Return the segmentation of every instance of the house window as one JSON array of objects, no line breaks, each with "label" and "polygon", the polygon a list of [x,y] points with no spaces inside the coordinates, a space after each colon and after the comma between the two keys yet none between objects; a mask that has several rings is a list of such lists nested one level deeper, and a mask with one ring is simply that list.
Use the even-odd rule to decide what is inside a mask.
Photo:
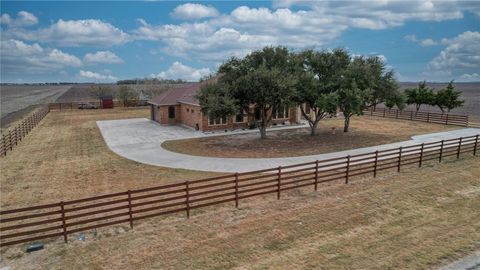
[{"label": "house window", "polygon": [[194,110],[192,108],[191,113],[194,113]]},{"label": "house window", "polygon": [[209,124],[210,126],[219,125],[223,125],[227,124],[227,118],[225,115],[224,117],[214,118],[210,118],[210,117],[208,118]]},{"label": "house window", "polygon": [[236,115],[234,119],[235,119],[235,123],[244,123],[245,121],[245,115],[246,115],[243,109],[239,112],[240,113]]},{"label": "house window", "polygon": [[187,108],[186,111],[189,112],[189,108]]},{"label": "house window", "polygon": [[173,106],[169,106],[168,111],[168,115],[170,119],[176,118],[175,117],[175,107]]},{"label": "house window", "polygon": [[273,110],[272,113],[272,119],[287,119],[289,116],[289,108],[286,106],[284,106],[277,110]]}]

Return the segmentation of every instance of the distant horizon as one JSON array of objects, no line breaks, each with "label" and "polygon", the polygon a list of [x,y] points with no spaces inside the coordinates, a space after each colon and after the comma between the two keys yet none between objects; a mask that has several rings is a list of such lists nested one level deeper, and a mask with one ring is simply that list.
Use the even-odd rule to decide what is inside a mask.
[{"label": "distant horizon", "polygon": [[[107,84],[105,85],[114,84],[119,84],[116,82],[42,82],[22,83],[2,82],[0,85],[39,85],[52,84],[50,85],[58,84],[62,84],[66,85],[73,84]],[[425,80],[426,83],[435,84],[447,84],[451,81],[431,81]],[[480,79],[479,81],[459,82],[454,81],[454,84],[480,84]],[[410,83],[417,84],[421,82],[423,82],[423,80],[419,80],[421,81],[398,81],[399,84],[403,84]],[[183,83],[193,83],[198,82],[200,81],[186,81]],[[124,79],[127,80],[131,80],[129,79]]]}]

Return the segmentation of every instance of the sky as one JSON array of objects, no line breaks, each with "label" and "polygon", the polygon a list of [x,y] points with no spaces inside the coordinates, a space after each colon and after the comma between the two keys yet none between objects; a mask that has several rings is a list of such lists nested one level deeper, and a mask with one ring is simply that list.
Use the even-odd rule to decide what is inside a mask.
[{"label": "sky", "polygon": [[341,47],[347,49],[352,55],[379,56],[386,62],[388,68],[394,70],[399,81],[480,81],[480,1],[398,1],[382,0],[360,1],[310,1],[281,0],[277,1],[115,1],[99,2],[54,1],[50,2],[1,1],[1,59],[1,83],[66,82],[113,82],[123,79],[141,78],[178,79],[193,81],[215,72],[220,64],[231,57],[242,57],[252,51],[268,46],[285,46],[294,51],[306,49],[326,50]]}]

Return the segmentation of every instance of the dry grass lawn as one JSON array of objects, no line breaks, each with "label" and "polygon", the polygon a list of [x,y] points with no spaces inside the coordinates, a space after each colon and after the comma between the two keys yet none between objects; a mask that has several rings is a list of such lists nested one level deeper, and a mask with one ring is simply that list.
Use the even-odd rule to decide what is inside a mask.
[{"label": "dry grass lawn", "polygon": [[240,209],[236,209],[230,204],[193,211],[189,221],[182,214],[151,219],[136,223],[133,231],[126,226],[99,229],[96,238],[91,231],[86,234],[86,242],[75,240],[65,245],[60,238],[47,244],[44,250],[28,254],[23,253],[24,246],[18,246],[3,250],[1,266],[8,266],[12,269],[428,269],[447,262],[480,247],[480,157],[473,158],[469,156],[458,161],[450,161],[440,164],[433,162],[420,169],[414,167],[399,174],[392,172],[385,173],[374,179],[370,177],[354,180],[348,186],[340,183],[321,187],[317,193],[310,188],[285,193],[278,202],[273,195],[240,201]]},{"label": "dry grass lawn", "polygon": [[[268,139],[261,140],[258,133],[180,140],[163,142],[162,146],[171,151],[200,156],[229,157],[257,158],[280,157],[310,155],[352,149],[408,140],[414,135],[458,129],[458,127],[403,120],[399,120],[365,116],[352,118],[350,130],[347,134],[343,132],[343,119],[331,119],[320,122],[317,135],[313,137],[309,135],[309,128],[295,130],[273,131],[267,133]],[[331,134],[331,127],[336,127],[336,135]]]},{"label": "dry grass lawn", "polygon": [[4,158],[0,158],[0,190],[1,194],[0,203],[3,208],[9,208],[18,207],[41,203],[56,202],[62,200],[69,200],[97,194],[114,192],[163,184],[169,182],[200,178],[212,175],[212,173],[206,173],[158,167],[138,163],[119,156],[109,150],[102,137],[95,121],[99,120],[149,117],[149,109],[121,109],[108,110],[80,110],[49,113],[35,129],[12,151]]}]

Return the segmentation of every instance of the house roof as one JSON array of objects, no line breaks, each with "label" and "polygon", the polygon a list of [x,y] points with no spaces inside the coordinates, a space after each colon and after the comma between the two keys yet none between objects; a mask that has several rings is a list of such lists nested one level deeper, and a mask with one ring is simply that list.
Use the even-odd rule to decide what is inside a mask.
[{"label": "house roof", "polygon": [[148,103],[156,105],[175,105],[181,103],[185,103],[200,106],[199,102],[195,97],[199,90],[202,85],[208,82],[216,82],[219,77],[214,77],[204,82],[186,83],[180,87],[176,87],[168,90],[161,94],[152,98]]}]

